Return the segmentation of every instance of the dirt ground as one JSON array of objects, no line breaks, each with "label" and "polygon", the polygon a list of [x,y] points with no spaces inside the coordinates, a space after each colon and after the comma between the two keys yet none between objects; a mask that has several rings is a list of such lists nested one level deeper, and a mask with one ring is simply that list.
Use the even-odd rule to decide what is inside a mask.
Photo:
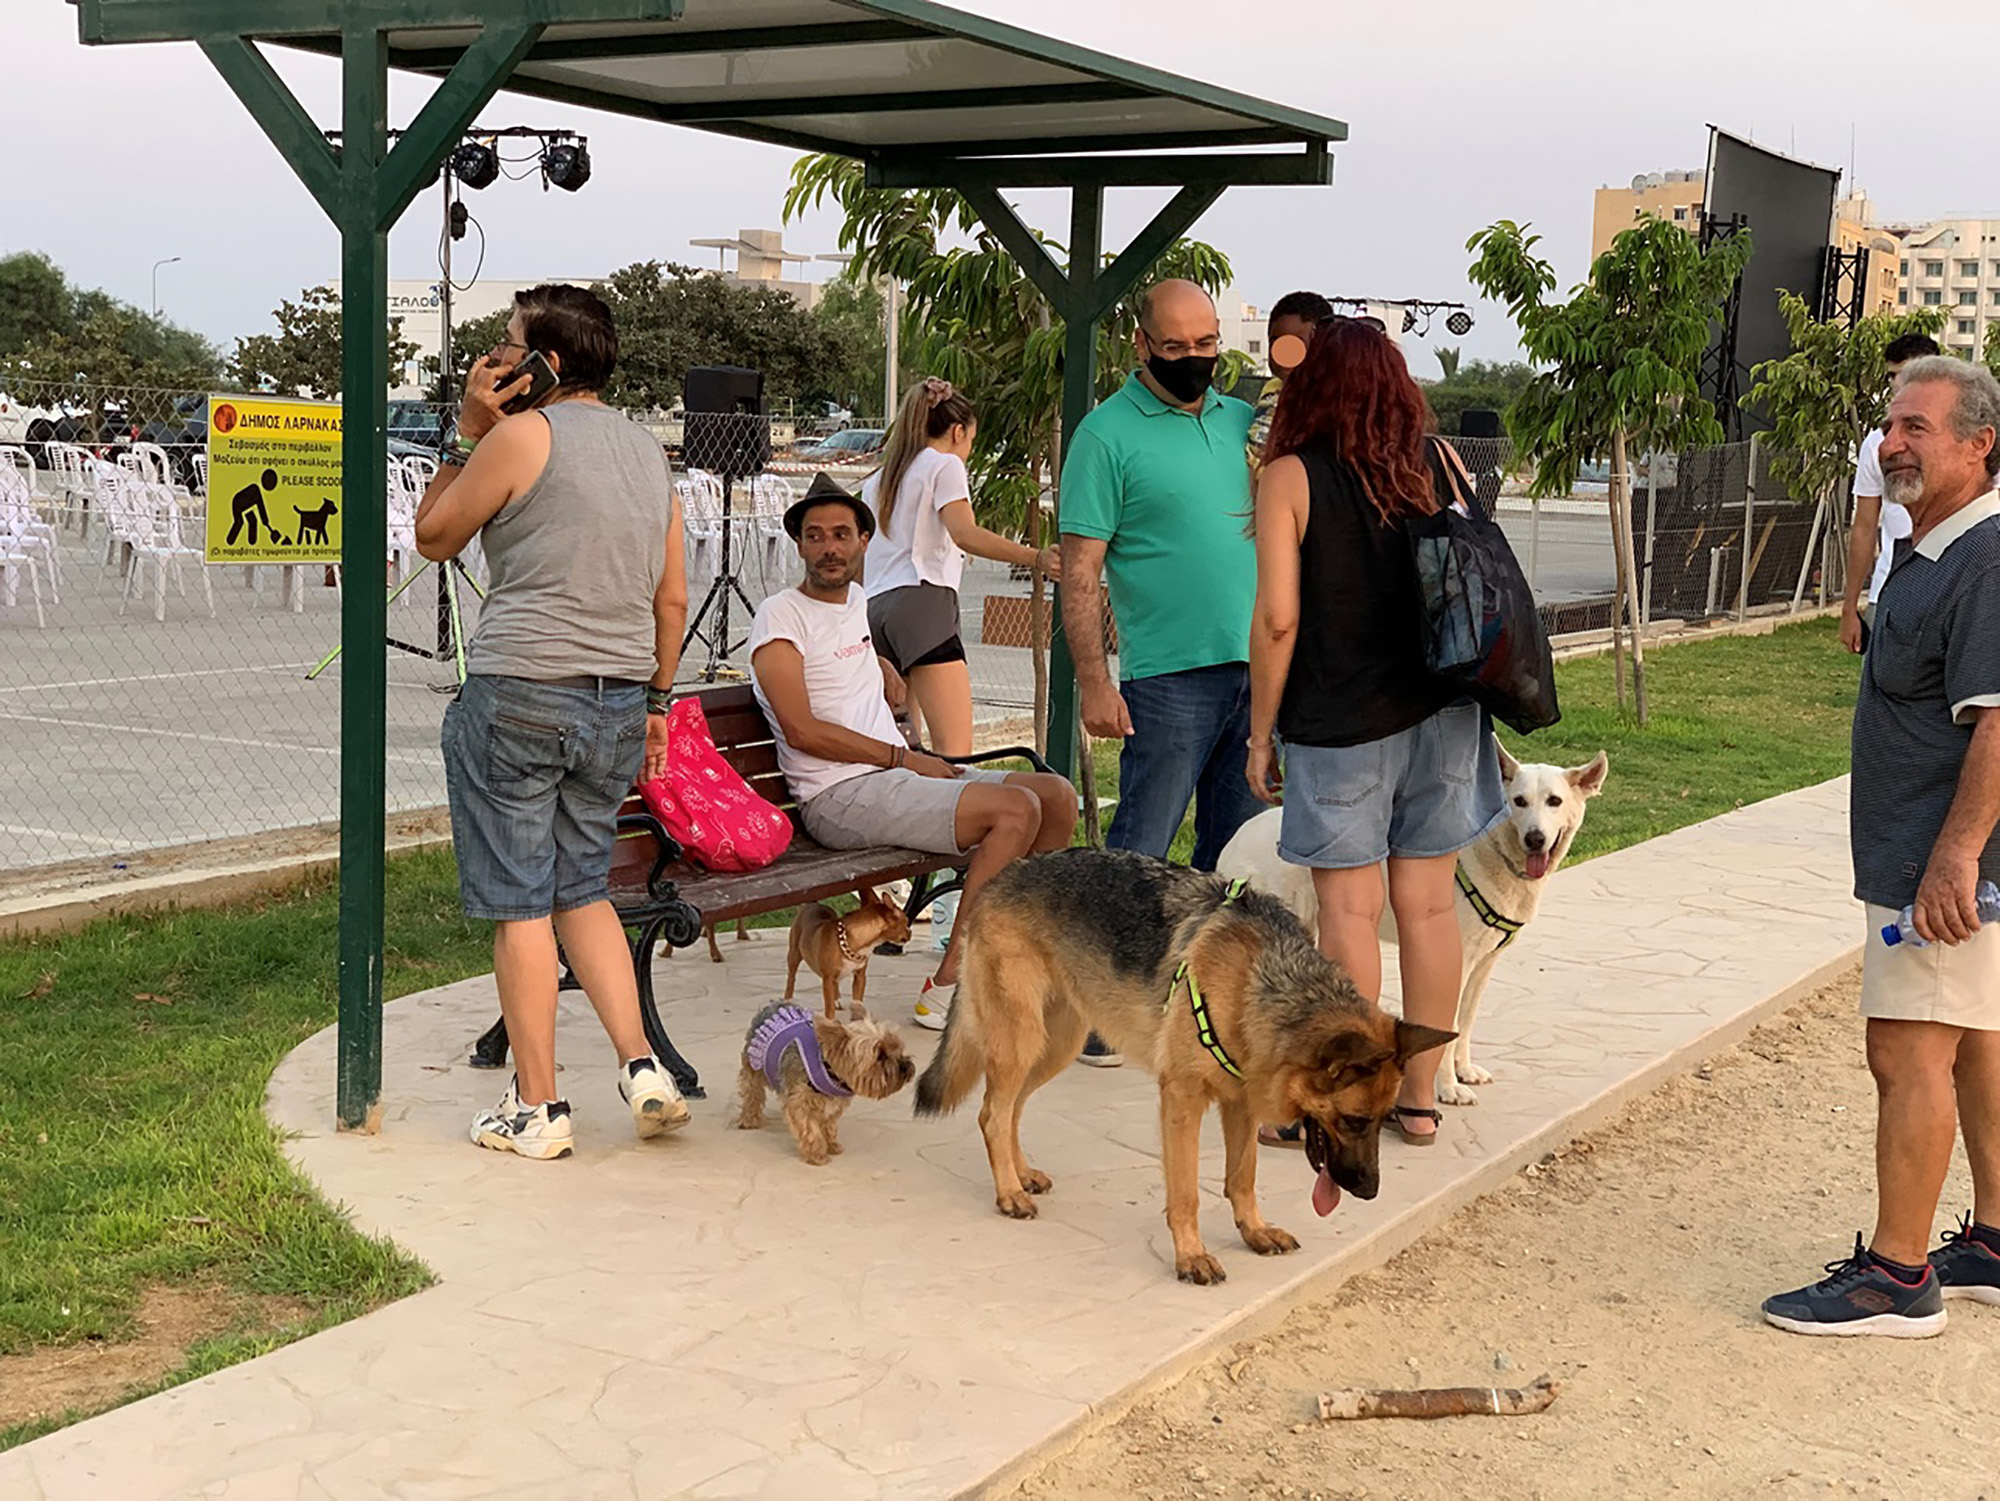
[{"label": "dirt ground", "polygon": [[165,1285],[146,1289],[135,1314],[133,1337],[115,1342],[98,1340],[35,1349],[19,1355],[0,1355],[0,1429],[69,1410],[96,1412],[184,1367],[192,1346],[228,1331],[268,1331],[299,1322],[311,1313],[305,1304],[294,1299],[237,1293],[217,1287]]},{"label": "dirt ground", "polygon": [[[2000,1308],[1954,1301],[1947,1331],[1935,1340],[1805,1339],[1762,1324],[1760,1299],[1814,1278],[1872,1224],[1873,1093],[1855,1010],[1858,973],[1826,989],[1488,1197],[1384,1267],[1292,1312],[1274,1335],[1242,1342],[1032,1476],[1011,1494],[1032,1499],[1282,1497],[1341,1501],[1688,1496],[2000,1498]],[[1340,1387],[1526,1386],[1546,1371],[1563,1383],[1554,1406],[1535,1417],[1317,1422],[1316,1394]],[[1961,1147],[1943,1197],[1940,1229],[1971,1203]]]}]

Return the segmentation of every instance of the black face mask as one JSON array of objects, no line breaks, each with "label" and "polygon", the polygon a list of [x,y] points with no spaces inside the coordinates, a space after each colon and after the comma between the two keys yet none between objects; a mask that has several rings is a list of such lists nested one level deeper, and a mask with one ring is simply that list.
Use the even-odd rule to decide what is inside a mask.
[{"label": "black face mask", "polygon": [[1169,359],[1154,353],[1147,361],[1146,369],[1167,393],[1182,403],[1193,403],[1209,389],[1218,361],[1218,356],[1189,355],[1178,359]]}]

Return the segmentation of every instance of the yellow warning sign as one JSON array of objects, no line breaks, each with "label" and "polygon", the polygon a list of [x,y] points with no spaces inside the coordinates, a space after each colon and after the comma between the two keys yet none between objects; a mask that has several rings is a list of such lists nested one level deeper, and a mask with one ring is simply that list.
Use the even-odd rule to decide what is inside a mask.
[{"label": "yellow warning sign", "polygon": [[339,562],[341,557],[341,407],[337,404],[299,399],[211,395],[207,428],[208,478],[205,562],[226,564]]}]

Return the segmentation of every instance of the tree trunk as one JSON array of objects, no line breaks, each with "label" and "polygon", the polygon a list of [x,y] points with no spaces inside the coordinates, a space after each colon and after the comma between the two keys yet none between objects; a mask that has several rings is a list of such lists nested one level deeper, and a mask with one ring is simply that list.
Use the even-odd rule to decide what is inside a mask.
[{"label": "tree trunk", "polygon": [[1622,430],[1613,435],[1613,481],[1615,545],[1618,549],[1618,576],[1630,640],[1634,706],[1637,725],[1644,728],[1648,717],[1638,585],[1630,495],[1630,473],[1625,435]]}]

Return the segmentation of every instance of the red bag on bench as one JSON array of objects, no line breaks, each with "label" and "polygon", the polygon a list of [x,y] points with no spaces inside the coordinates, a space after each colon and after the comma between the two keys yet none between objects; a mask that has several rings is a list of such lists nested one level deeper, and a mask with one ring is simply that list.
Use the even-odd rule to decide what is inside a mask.
[{"label": "red bag on bench", "polygon": [[660,777],[638,784],[642,799],[691,859],[714,871],[741,872],[755,870],[774,862],[789,845],[794,828],[788,816],[756,793],[724,759],[714,743],[700,700],[690,697],[675,701],[667,717],[669,743],[666,769]]}]

